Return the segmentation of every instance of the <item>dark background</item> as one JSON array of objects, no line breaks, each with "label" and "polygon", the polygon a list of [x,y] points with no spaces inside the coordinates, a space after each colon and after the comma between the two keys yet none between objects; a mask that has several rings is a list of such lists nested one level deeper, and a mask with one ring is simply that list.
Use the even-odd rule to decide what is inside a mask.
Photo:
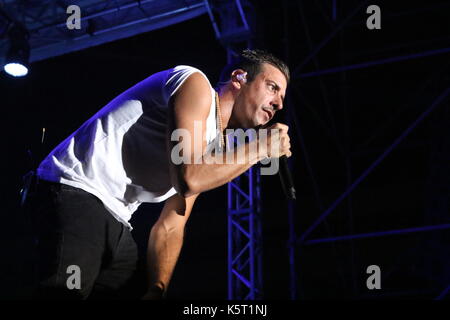
[{"label": "dark background", "polygon": [[[214,83],[226,61],[226,51],[216,39],[208,16],[204,15],[186,22],[137,36],[32,64],[29,76],[16,80],[0,72],[3,141],[2,218],[0,272],[1,298],[26,298],[31,272],[31,240],[29,227],[18,206],[22,175],[34,166],[27,153],[31,149],[35,163],[116,95],[155,72],[181,64],[192,65],[204,71]],[[295,206],[295,229],[298,234],[305,231],[394,140],[424,112],[449,85],[449,53],[435,55],[313,77],[293,76],[285,108],[278,119],[290,124],[294,155],[291,159],[298,199]],[[450,1],[377,1],[372,3],[380,6],[382,14],[382,30],[366,29],[367,14],[363,8],[340,28],[345,19],[362,1],[337,1],[336,21],[332,19],[332,1],[253,1],[255,47],[268,50],[286,61],[293,72],[333,30],[339,29],[329,42],[305,65],[299,74],[330,68],[383,59],[450,47]],[[378,165],[311,235],[310,239],[450,223],[449,206],[450,156],[448,99],[445,99]],[[449,230],[425,232],[298,247],[296,254],[298,278],[296,282],[300,299],[435,298],[450,284]],[[168,298],[211,299],[227,299],[227,190],[224,186],[201,195],[188,223],[185,243],[168,292]],[[264,297],[270,299],[288,299],[290,282],[287,243],[289,236],[287,206],[277,175],[262,177],[263,225]],[[141,249],[145,248],[149,229],[159,214],[162,204],[144,204],[133,216],[134,235]],[[382,290],[370,291],[366,288],[366,267],[374,263],[382,269]],[[42,127],[46,129],[45,144],[40,145]]]}]

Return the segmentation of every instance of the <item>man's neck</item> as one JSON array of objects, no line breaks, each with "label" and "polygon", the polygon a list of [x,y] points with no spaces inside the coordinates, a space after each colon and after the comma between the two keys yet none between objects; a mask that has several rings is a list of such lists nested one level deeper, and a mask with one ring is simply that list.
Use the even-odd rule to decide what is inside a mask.
[{"label": "man's neck", "polygon": [[237,125],[234,123],[232,117],[231,119],[235,97],[232,91],[228,86],[227,84],[219,89],[219,102],[223,128],[233,128]]}]

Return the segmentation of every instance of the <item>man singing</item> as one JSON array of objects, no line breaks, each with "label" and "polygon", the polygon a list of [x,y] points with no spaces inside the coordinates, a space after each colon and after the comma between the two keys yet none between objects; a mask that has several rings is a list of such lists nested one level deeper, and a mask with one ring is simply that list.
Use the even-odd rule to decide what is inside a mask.
[{"label": "man singing", "polygon": [[[42,162],[37,170],[38,184],[30,200],[37,242],[38,298],[64,298],[75,299],[98,298],[129,298],[160,299],[166,291],[183,243],[184,228],[197,197],[200,193],[222,186],[247,170],[254,164],[264,159],[291,155],[287,125],[276,123],[266,129],[276,129],[277,135],[262,135],[234,149],[206,153],[207,148],[218,141],[223,146],[225,128],[260,128],[268,123],[283,106],[283,101],[289,79],[289,70],[285,64],[270,54],[257,50],[244,50],[237,61],[223,69],[217,93],[204,73],[194,67],[180,66],[154,74],[124,92],[110,102],[53,150]],[[152,228],[149,236],[147,254],[147,278],[139,281],[135,278],[138,258],[137,247],[131,235],[129,220],[142,202],[165,202],[159,218]],[[182,138],[175,142],[171,134],[179,129],[194,138],[196,124],[200,124],[201,142]],[[79,285],[67,286],[71,275],[67,271],[70,266],[76,266],[81,271]],[[175,144],[182,150],[184,162],[173,161],[172,157]],[[223,160],[226,156],[233,158],[232,163]]]}]

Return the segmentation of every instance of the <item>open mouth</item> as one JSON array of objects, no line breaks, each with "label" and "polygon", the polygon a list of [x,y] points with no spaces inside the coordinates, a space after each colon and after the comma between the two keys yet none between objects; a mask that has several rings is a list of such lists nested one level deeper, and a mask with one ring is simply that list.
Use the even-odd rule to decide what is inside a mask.
[{"label": "open mouth", "polygon": [[265,111],[268,116],[269,120],[273,117],[272,111],[271,113],[269,110],[265,109],[262,110]]}]

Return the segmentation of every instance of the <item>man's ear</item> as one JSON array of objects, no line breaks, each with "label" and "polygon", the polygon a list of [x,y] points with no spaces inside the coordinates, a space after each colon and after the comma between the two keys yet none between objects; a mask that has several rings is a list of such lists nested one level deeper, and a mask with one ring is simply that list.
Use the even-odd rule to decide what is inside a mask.
[{"label": "man's ear", "polygon": [[242,85],[246,83],[247,81],[247,72],[241,69],[235,69],[231,74],[231,82],[233,86],[237,89],[241,89]]}]

